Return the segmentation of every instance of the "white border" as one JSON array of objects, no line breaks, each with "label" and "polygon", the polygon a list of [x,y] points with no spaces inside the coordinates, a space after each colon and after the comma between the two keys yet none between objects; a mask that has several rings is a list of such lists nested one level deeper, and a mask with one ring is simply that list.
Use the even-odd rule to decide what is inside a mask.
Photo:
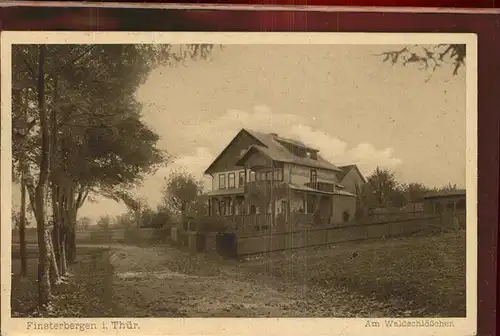
[{"label": "white border", "polygon": [[[62,43],[83,44],[103,43],[108,44],[161,43],[268,44],[394,44],[436,44],[440,43],[467,44],[466,82],[467,94],[466,158],[467,218],[467,318],[439,319],[454,322],[454,328],[385,328],[365,328],[366,319],[324,318],[261,318],[257,319],[237,318],[156,318],[126,319],[140,322],[141,327],[140,331],[127,331],[135,334],[154,335],[279,335],[283,334],[290,335],[354,335],[367,333],[371,335],[396,335],[402,333],[419,335],[476,335],[477,325],[477,38],[476,34],[390,33],[209,33],[187,33],[183,32],[167,33],[139,32],[135,33],[120,32],[3,32],[1,36],[1,132],[1,207],[2,257],[1,273],[2,307],[1,305],[2,328],[8,335],[21,334],[31,334],[26,329],[26,322],[31,319],[10,317],[11,259],[11,229],[10,225],[11,197],[11,44],[58,44]],[[78,319],[78,322],[97,322],[98,326],[104,321],[125,319]],[[86,331],[101,334],[117,334],[118,331],[100,329],[96,331]],[[35,332],[42,334],[59,334],[65,331],[50,330]],[[77,319],[45,319],[44,322],[61,321],[73,322]],[[385,319],[369,319],[373,321],[379,321],[383,327]],[[411,319],[421,321],[434,319]]]}]

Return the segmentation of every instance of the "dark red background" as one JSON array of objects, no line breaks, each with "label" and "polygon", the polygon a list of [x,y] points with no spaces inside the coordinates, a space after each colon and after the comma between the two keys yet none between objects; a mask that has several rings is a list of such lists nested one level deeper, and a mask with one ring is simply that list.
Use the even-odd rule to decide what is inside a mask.
[{"label": "dark red background", "polygon": [[[238,0],[231,1],[227,0],[198,1],[194,0],[189,1],[170,1],[150,0],[148,1],[128,0],[118,2],[127,3],[175,3],[204,4],[210,3],[215,4],[254,4],[277,5],[291,5],[302,6],[306,5],[323,6],[380,6],[403,7],[448,7],[471,8],[492,8],[499,7],[500,2],[493,0],[342,0],[267,0],[248,1]],[[95,0],[94,2],[107,2],[102,0]],[[46,2],[43,0],[39,0],[39,2]]]},{"label": "dark red background", "polygon": [[[478,335],[496,335],[495,311],[497,300],[497,269],[496,265],[497,255],[499,181],[500,67],[500,16],[496,14],[462,14],[355,12],[321,12],[303,11],[287,12],[257,11],[163,10],[84,8],[12,8],[0,8],[1,30],[84,30],[107,31],[115,30],[156,31],[291,31],[344,32],[469,32],[478,34],[479,64],[478,86],[479,110],[478,123],[479,131],[478,186],[478,237],[479,241],[478,254],[479,279],[478,288]],[[433,1],[429,0],[371,1],[317,1],[296,1],[292,3],[299,4],[388,5],[453,6],[472,7],[495,7],[494,1]],[[288,3],[285,1],[264,1],[269,4]],[[226,1],[213,1],[221,4]]]}]

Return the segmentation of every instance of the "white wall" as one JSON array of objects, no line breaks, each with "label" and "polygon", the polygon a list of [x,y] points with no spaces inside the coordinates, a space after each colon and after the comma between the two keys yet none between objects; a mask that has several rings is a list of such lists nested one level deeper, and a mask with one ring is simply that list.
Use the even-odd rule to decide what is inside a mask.
[{"label": "white wall", "polygon": [[364,182],[363,181],[361,177],[359,175],[356,169],[353,168],[346,174],[341,182],[341,184],[345,187],[344,190],[345,190],[352,193],[357,194],[356,184],[357,185],[362,186]]}]

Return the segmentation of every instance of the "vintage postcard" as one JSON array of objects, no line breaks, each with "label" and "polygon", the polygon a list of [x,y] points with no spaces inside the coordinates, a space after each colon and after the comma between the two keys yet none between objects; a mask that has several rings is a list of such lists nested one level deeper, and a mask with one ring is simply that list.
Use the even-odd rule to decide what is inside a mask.
[{"label": "vintage postcard", "polygon": [[4,32],[1,38],[1,59],[2,335],[66,334],[82,331],[98,334],[177,335],[401,335],[472,335],[476,333],[477,307],[477,42],[475,34],[287,33],[206,33]]}]

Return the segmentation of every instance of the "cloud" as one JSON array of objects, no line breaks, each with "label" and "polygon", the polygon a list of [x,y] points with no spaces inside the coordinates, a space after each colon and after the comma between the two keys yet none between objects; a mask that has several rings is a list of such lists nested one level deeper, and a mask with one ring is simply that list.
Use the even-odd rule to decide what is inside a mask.
[{"label": "cloud", "polygon": [[[290,114],[273,112],[270,108],[264,105],[258,105],[250,112],[233,109],[228,111],[219,118],[207,121],[194,125],[183,125],[171,128],[170,136],[181,138],[187,149],[183,154],[177,154],[173,162],[145,179],[143,184],[134,192],[139,196],[145,198],[150,206],[154,207],[160,203],[165,179],[174,171],[180,168],[184,169],[205,182],[205,187],[209,189],[211,185],[209,177],[203,175],[204,171],[217,156],[222,151],[242,127],[264,132],[274,132],[286,137],[298,139],[309,145],[318,149],[323,157],[336,165],[357,164],[362,172],[366,175],[370,174],[377,166],[392,168],[403,162],[395,156],[392,148],[377,149],[370,143],[361,143],[352,145],[323,130],[316,129],[309,125],[310,121],[305,118]],[[126,207],[122,204],[97,196],[98,203],[88,203],[83,207],[80,216],[86,216],[95,217],[94,213],[106,213],[113,215],[126,211]],[[12,197],[17,200],[17,194]]]},{"label": "cloud", "polygon": [[207,187],[209,181],[203,176],[203,172],[238,132],[241,128],[248,128],[263,132],[275,132],[285,137],[296,138],[320,150],[320,154],[326,159],[337,165],[357,164],[364,174],[368,174],[378,166],[387,167],[393,167],[401,164],[401,160],[394,156],[393,149],[389,148],[377,149],[372,144],[362,143],[352,146],[346,142],[322,130],[315,129],[309,125],[310,121],[305,118],[290,114],[273,112],[270,108],[264,105],[258,105],[250,112],[232,109],[218,118],[194,125],[183,125],[173,130],[178,136],[183,138],[183,143],[189,144],[190,152],[178,156],[169,167],[161,170],[145,183],[145,188],[150,190],[148,199],[152,201],[160,196],[160,191],[153,193],[151,189],[158,188],[159,184],[164,182],[165,177],[175,169],[184,168],[198,178],[205,179]]}]

